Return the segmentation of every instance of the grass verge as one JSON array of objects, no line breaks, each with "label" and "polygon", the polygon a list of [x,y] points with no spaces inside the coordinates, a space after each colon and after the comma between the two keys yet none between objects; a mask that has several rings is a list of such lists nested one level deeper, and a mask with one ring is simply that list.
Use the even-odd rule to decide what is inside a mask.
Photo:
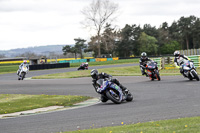
[{"label": "grass verge", "polygon": [[61,95],[33,95],[15,94],[0,94],[0,114],[4,114],[11,113],[28,110],[45,107],[52,106],[71,106],[76,103],[84,101],[88,99],[90,99],[90,97],[82,96]]},{"label": "grass verge", "polygon": [[[139,63],[139,58],[134,58],[136,59],[127,59],[115,60],[109,61],[95,62],[89,62],[89,66],[95,66],[110,65],[125,64],[135,63]],[[72,63],[71,62],[70,67],[79,67],[81,63]]]},{"label": "grass verge", "polygon": [[199,133],[200,131],[200,125],[199,120],[200,122],[200,117],[193,117],[189,118],[184,118],[178,119],[164,120],[152,122],[139,123],[135,124],[125,125],[125,123],[120,123],[124,125],[121,126],[118,126],[101,128],[93,129],[81,130],[65,132],[63,133]]},{"label": "grass verge", "polygon": [[0,74],[12,73],[17,72],[17,71],[19,67],[19,65],[0,65]]},{"label": "grass verge", "polygon": [[[111,61],[97,62],[89,62],[89,66],[95,66],[106,65],[123,64],[138,63],[139,63],[139,59],[135,58],[137,59],[129,59],[115,60]],[[17,71],[19,67],[19,65],[7,65],[3,64],[5,65],[0,65],[0,74],[13,73],[17,72]],[[70,67],[79,67],[81,63],[72,63],[71,62]]]},{"label": "grass verge", "polygon": [[[104,72],[109,74],[113,76],[141,76],[141,72],[139,66],[130,66],[128,67],[122,67],[108,68],[98,69],[99,72]],[[34,79],[54,79],[69,78],[86,77],[90,77],[90,70],[83,70],[81,71],[77,71],[61,73],[53,74],[44,75],[33,77],[31,78]],[[180,75],[180,73],[178,69],[171,69],[167,70],[160,70],[160,74],[161,76],[176,75]],[[200,73],[200,68],[199,69],[198,67],[197,72]]]}]

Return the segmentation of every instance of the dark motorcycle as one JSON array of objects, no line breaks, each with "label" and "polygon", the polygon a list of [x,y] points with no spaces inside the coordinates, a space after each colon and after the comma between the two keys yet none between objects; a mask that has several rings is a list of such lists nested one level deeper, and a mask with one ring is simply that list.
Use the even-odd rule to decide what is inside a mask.
[{"label": "dark motorcycle", "polygon": [[147,62],[146,69],[147,69],[147,73],[148,77],[152,80],[157,79],[159,82],[161,79],[159,73],[158,67],[157,66],[157,62],[152,61],[148,61],[150,62]]},{"label": "dark motorcycle", "polygon": [[76,70],[88,70],[88,64],[81,64],[79,68]]},{"label": "dark motorcycle", "polygon": [[183,63],[182,67],[183,71],[182,75],[185,77],[186,77],[191,80],[196,79],[198,81],[199,81],[199,77],[196,71],[196,69],[192,61],[187,60]]},{"label": "dark motorcycle", "polygon": [[101,101],[104,102],[108,102],[106,101],[110,100],[115,103],[118,104],[122,103],[121,102],[126,100],[127,101],[132,101],[133,99],[133,98],[132,94],[128,91],[129,92],[122,91],[122,90],[119,86],[112,82],[111,82],[107,79],[101,79],[97,80],[97,83],[98,87],[94,86],[94,89],[95,87],[97,93],[101,94]]}]

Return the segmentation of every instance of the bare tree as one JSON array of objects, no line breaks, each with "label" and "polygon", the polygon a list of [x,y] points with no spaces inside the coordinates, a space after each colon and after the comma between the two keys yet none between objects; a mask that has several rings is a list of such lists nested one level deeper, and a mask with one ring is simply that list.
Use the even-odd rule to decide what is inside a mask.
[{"label": "bare tree", "polygon": [[117,14],[119,7],[118,9],[118,4],[113,3],[108,0],[93,0],[93,1],[90,5],[86,7],[81,11],[84,16],[85,16],[85,20],[82,24],[88,28],[88,27],[95,30],[96,31],[97,41],[98,53],[98,57],[102,56],[101,55],[100,45],[101,33],[104,29],[106,23],[107,23],[111,24],[115,19],[116,21]]}]

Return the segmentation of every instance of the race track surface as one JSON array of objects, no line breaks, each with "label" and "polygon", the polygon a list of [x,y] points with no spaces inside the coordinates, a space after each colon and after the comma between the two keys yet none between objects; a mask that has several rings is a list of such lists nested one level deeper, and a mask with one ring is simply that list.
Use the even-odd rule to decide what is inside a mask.
[{"label": "race track surface", "polygon": [[[97,128],[107,126],[121,125],[121,121],[125,124],[129,124],[141,122],[161,120],[195,116],[200,116],[200,103],[199,105],[200,97],[200,82],[194,80],[190,81],[182,76],[161,76],[161,81],[150,81],[147,77],[141,76],[121,76],[115,77],[125,86],[130,90],[134,97],[134,101],[130,102],[125,102],[121,104],[115,104],[110,101],[106,103],[101,103],[87,107],[76,109],[66,110],[19,117],[4,119],[0,119],[0,132],[5,133],[47,133],[82,129]],[[16,75],[17,74],[7,74],[3,75],[0,75],[0,94],[36,94],[59,95],[82,95],[94,97],[100,97],[94,90],[91,84],[91,78],[61,79],[37,80],[30,80],[18,81]],[[26,76],[42,75],[43,74],[63,72],[76,70],[76,68],[71,68],[67,69],[57,69],[31,72]],[[89,68],[102,68],[98,66]],[[113,65],[116,67],[124,65]],[[114,66],[105,66],[109,68]]]}]

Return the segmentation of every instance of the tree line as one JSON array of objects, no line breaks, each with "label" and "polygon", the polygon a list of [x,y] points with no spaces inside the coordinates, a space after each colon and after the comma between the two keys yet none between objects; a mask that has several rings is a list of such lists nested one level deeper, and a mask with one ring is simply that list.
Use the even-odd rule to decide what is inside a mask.
[{"label": "tree line", "polygon": [[[145,51],[149,55],[161,55],[172,54],[176,50],[180,50],[200,48],[200,18],[193,16],[187,17],[181,17],[178,21],[174,21],[170,26],[167,22],[162,23],[160,27],[158,28],[149,24],[146,24],[142,27],[136,24],[130,25],[126,24],[125,27],[119,30],[115,30],[114,28],[111,28],[111,25],[107,24],[105,29],[101,37],[101,52],[104,54],[110,54],[121,57],[128,57],[132,55],[138,56],[140,53]],[[88,50],[94,51],[96,57],[98,54],[96,42],[97,37],[93,36],[88,44],[89,45]]]},{"label": "tree line", "polygon": [[[149,55],[161,55],[172,54],[176,50],[195,49],[200,48],[200,18],[193,16],[187,17],[181,17],[179,20],[175,21],[170,25],[166,22],[162,23],[160,27],[158,28],[149,24],[146,24],[142,27],[136,24],[130,25],[126,24],[124,28],[116,30],[115,28],[112,28],[111,24],[106,24],[105,29],[100,36],[100,41],[98,42],[98,36],[91,36],[87,49],[84,44],[85,52],[92,51],[94,52],[94,57],[98,57],[98,51],[99,53],[98,47],[99,47],[97,43],[100,43],[101,54],[112,54],[113,56],[124,57],[128,57],[132,55],[138,56],[140,53],[145,51]],[[81,45],[83,47],[85,40],[80,39],[76,47]],[[80,46],[79,48],[79,52],[80,54]]]},{"label": "tree line", "polygon": [[118,8],[118,4],[111,2],[108,0],[94,0],[91,4],[83,9],[82,14],[86,17],[82,24],[86,27],[92,29],[96,30],[96,35],[90,37],[87,47],[84,39],[79,38],[79,40],[75,39],[76,43],[74,47],[69,48],[69,45],[63,48],[64,55],[68,52],[73,52],[74,49],[76,49],[74,53],[76,54],[77,52],[81,54],[82,50],[79,48],[85,48],[84,51],[86,52],[91,51],[94,53],[94,57],[101,57],[102,54],[112,54],[113,56],[124,57],[128,57],[132,55],[138,56],[140,53],[145,51],[149,55],[159,55],[172,54],[176,50],[182,49],[183,50],[187,49],[200,48],[200,18],[192,15],[188,17],[182,16],[179,20],[175,21],[170,25],[166,22],[162,23],[159,28],[157,28],[149,24],[146,24],[142,26],[134,24],[132,25],[127,24],[121,29],[116,29],[113,25],[113,21],[115,21]]}]

